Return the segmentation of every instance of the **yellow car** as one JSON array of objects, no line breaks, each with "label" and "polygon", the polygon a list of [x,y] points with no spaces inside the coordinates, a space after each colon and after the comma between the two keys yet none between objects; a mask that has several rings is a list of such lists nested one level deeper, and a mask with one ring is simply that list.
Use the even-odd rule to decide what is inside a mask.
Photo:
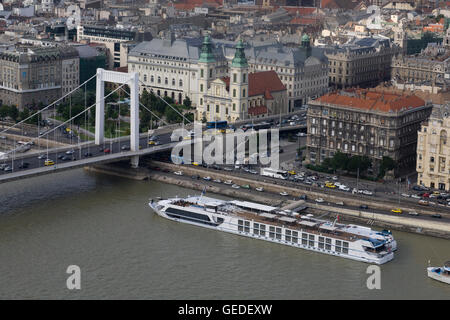
[{"label": "yellow car", "polygon": [[393,209],[392,208],[391,212],[396,213],[397,213],[401,214],[402,212],[402,210],[397,208]]},{"label": "yellow car", "polygon": [[200,165],[196,162],[192,162],[192,165],[197,166],[198,166]]},{"label": "yellow car", "polygon": [[186,140],[191,140],[191,136],[187,136],[182,139]]},{"label": "yellow car", "polygon": [[293,170],[291,170],[287,172],[291,175],[295,175],[297,173]]},{"label": "yellow car", "polygon": [[325,186],[328,188],[336,188],[336,186],[335,185],[331,183],[327,183]]},{"label": "yellow car", "polygon": [[152,140],[147,143],[150,145],[155,145],[156,142]]},{"label": "yellow car", "polygon": [[46,166],[50,166],[55,164],[54,161],[47,159],[46,161],[45,159],[44,165]]}]

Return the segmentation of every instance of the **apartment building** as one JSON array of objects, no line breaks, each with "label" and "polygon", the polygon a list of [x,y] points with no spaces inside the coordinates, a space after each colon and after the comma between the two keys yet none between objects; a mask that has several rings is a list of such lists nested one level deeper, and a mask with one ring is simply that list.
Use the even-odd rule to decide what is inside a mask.
[{"label": "apartment building", "polygon": [[450,147],[448,143],[450,131],[450,109],[449,105],[435,105],[428,120],[423,123],[418,133],[417,156],[417,161],[416,170],[418,174],[417,182],[421,185],[442,190],[450,190]]},{"label": "apartment building", "polygon": [[376,89],[351,89],[331,92],[315,100],[310,102],[307,114],[307,130],[308,130],[306,159],[308,163],[319,165],[325,158],[332,158],[337,151],[353,155],[368,156],[376,168],[384,156],[392,158],[397,164],[397,169],[406,169],[415,167],[417,138],[417,132],[420,128],[421,122],[427,119],[431,113],[432,105],[417,96],[394,93],[388,90]]}]

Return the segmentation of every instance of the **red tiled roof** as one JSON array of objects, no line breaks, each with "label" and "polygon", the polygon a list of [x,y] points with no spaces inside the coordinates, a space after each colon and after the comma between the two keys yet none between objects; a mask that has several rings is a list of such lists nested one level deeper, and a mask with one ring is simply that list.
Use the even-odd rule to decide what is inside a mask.
[{"label": "red tiled roof", "polygon": [[126,73],[128,73],[128,66],[123,66],[125,67],[117,67],[112,70],[114,71]]},{"label": "red tiled roof", "polygon": [[263,114],[267,114],[268,112],[268,108],[266,106],[262,105],[261,106],[257,106],[251,107],[248,108],[248,114],[254,116],[262,115]]},{"label": "red tiled roof", "polygon": [[294,17],[290,22],[290,24],[307,25],[316,24],[319,20],[320,19],[314,18],[310,18]]},{"label": "red tiled roof", "polygon": [[214,7],[218,7],[223,5],[223,0],[182,0],[175,3],[172,5],[178,10],[192,10],[196,7],[200,7],[204,5],[206,5],[209,7],[213,6]]},{"label": "red tiled roof", "polygon": [[309,15],[313,14],[316,10],[316,8],[314,7],[296,7],[282,6],[281,8],[285,9],[291,15]]},{"label": "red tiled roof", "polygon": [[272,70],[267,71],[252,73],[249,74],[249,96],[264,95],[267,89],[270,92],[274,92],[286,90],[286,88],[279,78],[276,72]]},{"label": "red tiled roof", "polygon": [[337,92],[329,93],[320,97],[315,101],[317,101],[340,106],[384,112],[397,112],[404,108],[412,107],[413,108],[419,107],[425,105],[425,101],[417,96],[413,95],[408,95],[363,89],[350,89],[345,91],[353,95],[343,94]]},{"label": "red tiled roof", "polygon": [[[271,70],[269,71],[264,71],[253,73],[249,73],[248,77],[249,85],[249,91],[248,96],[250,97],[252,96],[263,95],[269,99],[273,99],[272,92],[276,92],[286,90],[286,88],[279,78],[275,71]],[[224,77],[220,79],[225,82],[227,89],[229,89],[230,77]]]}]

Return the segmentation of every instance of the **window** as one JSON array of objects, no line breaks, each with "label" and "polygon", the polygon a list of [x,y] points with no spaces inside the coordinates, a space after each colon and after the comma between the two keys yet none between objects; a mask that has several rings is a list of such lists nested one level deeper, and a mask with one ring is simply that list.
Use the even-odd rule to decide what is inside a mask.
[{"label": "window", "polygon": [[326,238],[325,241],[325,249],[327,250],[331,250],[331,240],[330,238]]},{"label": "window", "polygon": [[200,98],[200,105],[203,105],[203,100],[204,99]]},{"label": "window", "polygon": [[271,226],[269,226],[269,237],[271,238],[275,238],[275,227]]},{"label": "window", "polygon": [[292,242],[294,243],[298,243],[298,233],[297,231],[293,231],[292,234]]},{"label": "window", "polygon": [[324,249],[324,245],[326,244],[324,244],[325,238],[320,236],[319,235],[318,246],[320,249]]},{"label": "window", "polygon": [[285,241],[290,242],[291,242],[291,230],[286,229],[285,232]]},{"label": "window", "polygon": [[236,105],[237,104],[233,103],[233,111],[236,111]]},{"label": "window", "polygon": [[258,235],[259,235],[259,225],[258,223],[254,223],[253,228],[253,234]]},{"label": "window", "polygon": [[349,243],[344,241],[343,244],[342,253],[347,254],[348,254],[349,250]]},{"label": "window", "polygon": [[246,75],[244,72],[243,77],[243,82],[246,83]]},{"label": "window", "polygon": [[183,82],[180,78],[179,83],[179,87],[182,87],[183,86]]},{"label": "window", "polygon": [[242,96],[245,97],[246,95],[246,91],[244,88],[243,91]]},{"label": "window", "polygon": [[310,234],[309,237],[309,245],[310,247],[314,247],[315,240],[315,236]]},{"label": "window", "polygon": [[200,92],[203,92],[203,84],[200,84]]},{"label": "window", "polygon": [[278,228],[277,226],[276,231],[276,239],[281,240],[282,236],[282,232],[281,228]]},{"label": "window", "polygon": [[249,233],[250,231],[250,221],[244,221],[244,232],[245,232]]},{"label": "window", "polygon": [[342,242],[343,241],[337,240],[335,242],[335,251],[340,253],[341,252]]},{"label": "window", "polygon": [[210,69],[209,72],[209,77],[212,78],[213,76],[213,69]]},{"label": "window", "polygon": [[260,227],[260,234],[261,236],[265,236],[265,234],[266,226],[261,224]]},{"label": "window", "polygon": [[236,97],[236,89],[233,89],[233,97]]},{"label": "window", "polygon": [[308,243],[307,238],[308,240],[308,235],[306,233],[302,233],[302,245],[305,245],[305,247]]},{"label": "window", "polygon": [[204,76],[204,71],[202,68],[200,71],[200,77],[203,78]]},{"label": "window", "polygon": [[238,220],[238,231],[242,232],[243,230],[243,220]]},{"label": "window", "polygon": [[219,113],[219,105],[216,105],[216,113]]},{"label": "window", "polygon": [[233,73],[233,82],[236,83],[237,81],[237,74],[235,73]]}]

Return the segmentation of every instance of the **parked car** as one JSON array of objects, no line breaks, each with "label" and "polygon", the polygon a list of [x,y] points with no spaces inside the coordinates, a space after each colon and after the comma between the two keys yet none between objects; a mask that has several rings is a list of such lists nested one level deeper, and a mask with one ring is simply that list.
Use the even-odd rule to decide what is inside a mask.
[{"label": "parked car", "polygon": [[443,217],[439,214],[435,214],[431,215],[431,217],[436,218],[437,218],[441,219]]},{"label": "parked car", "polygon": [[368,206],[366,205],[360,205],[360,209],[368,209]]}]

